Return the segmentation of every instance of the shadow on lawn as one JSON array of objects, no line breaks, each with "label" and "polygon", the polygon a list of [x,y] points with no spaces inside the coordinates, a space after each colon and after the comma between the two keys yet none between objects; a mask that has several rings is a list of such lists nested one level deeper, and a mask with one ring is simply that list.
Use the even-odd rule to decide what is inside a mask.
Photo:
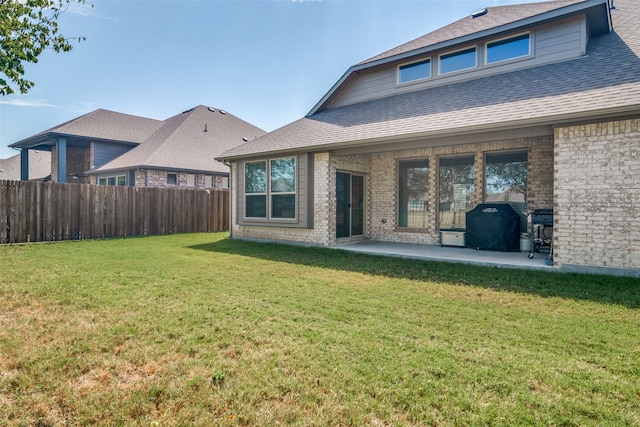
[{"label": "shadow on lawn", "polygon": [[212,243],[188,246],[192,249],[251,257],[271,261],[293,263],[308,266],[421,281],[431,281],[463,285],[479,286],[484,288],[539,295],[545,297],[558,297],[576,300],[583,300],[620,305],[635,309],[640,308],[640,279],[621,277],[497,268],[381,256],[323,248],[234,240],[226,238]]}]

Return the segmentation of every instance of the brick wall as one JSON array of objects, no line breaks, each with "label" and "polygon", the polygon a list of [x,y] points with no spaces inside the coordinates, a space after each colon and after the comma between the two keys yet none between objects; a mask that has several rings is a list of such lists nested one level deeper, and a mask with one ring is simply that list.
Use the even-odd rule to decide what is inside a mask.
[{"label": "brick wall", "polygon": [[238,162],[233,162],[231,166],[231,230],[233,238],[254,239],[276,241],[287,241],[313,245],[328,246],[331,241],[335,241],[335,224],[333,235],[328,231],[331,225],[330,216],[335,217],[335,204],[331,210],[331,201],[327,189],[331,189],[331,182],[333,182],[333,200],[335,200],[335,182],[331,180],[329,157],[329,153],[317,153],[314,158],[314,189],[315,193],[314,204],[314,221],[315,227],[311,229],[284,227],[260,226],[243,226],[238,224],[238,216],[237,205],[238,189],[236,184],[238,180]]},{"label": "brick wall", "polygon": [[[486,152],[517,150],[528,150],[528,180],[527,211],[537,208],[553,207],[553,140],[551,136],[500,141],[437,147],[380,153],[371,156],[371,166],[370,189],[371,196],[369,213],[370,219],[369,237],[375,240],[435,244],[440,243],[437,222],[438,194],[437,190],[438,176],[438,156],[463,155],[473,155],[475,168],[474,173],[474,204],[482,203],[484,191],[484,156]],[[397,164],[400,159],[427,158],[429,163],[429,193],[428,198],[429,206],[427,227],[421,231],[397,228]]]},{"label": "brick wall", "polygon": [[[139,169],[135,171],[135,181],[134,185],[137,187],[167,187],[167,171],[161,170],[155,170],[151,169],[143,170]],[[217,175],[195,174],[195,186],[199,188],[212,188],[219,189],[228,188],[224,185],[226,182],[225,177]],[[188,184],[187,173],[181,172],[177,173],[177,186],[180,187],[193,187]],[[175,187],[175,185],[171,185],[171,187]]]},{"label": "brick wall", "polygon": [[570,265],[640,269],[640,163],[640,119],[633,119],[561,128],[555,129],[555,140],[554,239],[554,262],[559,265]]},{"label": "brick wall", "polygon": [[[439,240],[437,225],[437,207],[438,157],[443,155],[472,154],[475,159],[475,203],[482,203],[484,187],[484,153],[489,151],[524,150],[529,151],[528,198],[528,210],[552,206],[553,196],[553,137],[547,136],[480,143],[348,156],[337,156],[326,153],[316,153],[314,159],[314,230],[278,227],[238,226],[236,206],[237,188],[232,189],[232,230],[234,237],[301,242],[331,247],[336,242],[335,215],[335,188],[336,170],[363,174],[365,178],[366,237],[374,240],[437,244]],[[397,229],[396,219],[397,189],[397,165],[398,159],[425,158],[429,160],[430,174],[428,227],[423,230]],[[234,163],[232,170],[232,181],[237,182],[237,171]]]}]

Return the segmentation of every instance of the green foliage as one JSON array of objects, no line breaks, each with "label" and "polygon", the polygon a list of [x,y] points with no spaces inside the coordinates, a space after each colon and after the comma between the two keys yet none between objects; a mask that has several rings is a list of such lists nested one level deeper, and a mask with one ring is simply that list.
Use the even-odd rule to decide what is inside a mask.
[{"label": "green foliage", "polygon": [[58,32],[58,21],[61,14],[73,3],[85,4],[85,0],[0,0],[0,95],[7,95],[15,92],[11,85],[17,86],[21,93],[26,93],[34,86],[34,82],[28,80],[23,77],[25,73],[25,63],[37,63],[40,55],[47,48],[51,48],[58,52],[66,52],[73,49],[72,40],[81,41],[84,37],[68,38]]}]

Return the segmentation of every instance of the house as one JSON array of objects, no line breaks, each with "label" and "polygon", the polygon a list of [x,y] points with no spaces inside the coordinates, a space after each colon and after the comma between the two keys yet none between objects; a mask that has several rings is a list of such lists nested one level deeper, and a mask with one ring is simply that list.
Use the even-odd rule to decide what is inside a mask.
[{"label": "house", "polygon": [[35,151],[51,151],[51,179],[56,182],[73,182],[144,187],[173,186],[226,188],[228,184],[228,167],[214,160],[215,156],[227,150],[263,135],[264,131],[222,110],[201,105],[163,121],[146,118],[99,109],[10,145],[21,150],[21,176],[23,180],[32,177],[24,172],[30,168],[30,158],[26,154]]},{"label": "house", "polygon": [[327,247],[357,239],[439,245],[442,231],[465,230],[465,213],[481,203],[497,200],[522,207],[521,231],[528,231],[525,216],[538,209],[553,209],[553,262],[556,267],[571,270],[638,275],[640,271],[640,89],[640,2],[631,0],[559,0],[536,3],[488,7],[433,32],[350,67],[304,118],[248,143],[237,146],[217,157],[231,165],[231,234],[233,238],[278,241]]},{"label": "house", "polygon": [[[51,153],[47,151],[31,150],[29,153],[29,176],[31,180],[45,180],[50,178],[51,168]],[[15,181],[20,180],[21,176],[20,163],[20,153],[6,159],[0,159],[0,180],[11,180]]]}]

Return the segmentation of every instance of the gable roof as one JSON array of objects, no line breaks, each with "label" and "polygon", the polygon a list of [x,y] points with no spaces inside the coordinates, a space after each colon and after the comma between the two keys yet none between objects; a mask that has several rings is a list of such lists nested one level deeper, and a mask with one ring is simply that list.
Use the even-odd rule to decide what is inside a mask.
[{"label": "gable roof", "polygon": [[640,114],[640,33],[636,20],[640,12],[640,2],[633,0],[617,0],[612,16],[615,31],[594,38],[590,41],[586,56],[572,60],[444,85],[323,111],[308,116],[252,142],[226,152],[220,157],[227,160],[283,152],[316,151],[419,139],[438,138],[474,132],[501,130],[529,126],[549,125],[570,121],[600,118],[609,115]]},{"label": "gable roof", "polygon": [[[581,9],[585,6],[590,6],[590,2],[586,0],[557,0],[544,2],[489,7],[485,8],[486,12],[476,17],[470,15],[448,25],[387,51],[361,62],[360,64],[368,64],[385,59],[391,58],[409,52],[414,55],[422,50],[439,48],[441,43],[453,41],[460,44],[460,39],[469,36],[476,38],[483,32],[490,30],[506,31],[501,27],[514,25],[523,26],[525,20],[537,17],[547,19],[551,17],[542,15],[565,8],[569,6],[578,5]],[[566,10],[560,13],[567,14]]]},{"label": "gable roof", "polygon": [[[51,174],[51,153],[47,151],[37,150],[29,150],[29,176],[31,180],[35,180],[42,179]],[[21,179],[20,153],[13,156],[6,159],[0,159],[0,180],[13,180],[17,181]]]},{"label": "gable roof", "polygon": [[222,110],[201,105],[165,120],[157,130],[139,145],[119,157],[88,173],[93,174],[107,171],[128,169],[140,167],[162,169],[199,171],[227,173],[229,169],[223,164],[214,160],[214,156],[263,135],[267,132]]},{"label": "gable roof", "polygon": [[432,32],[361,62],[351,67],[312,109],[308,115],[315,114],[325,106],[337,90],[360,71],[396,61],[405,60],[420,55],[424,55],[434,51],[468,43],[478,39],[497,35],[518,28],[524,28],[554,19],[560,16],[566,17],[579,13],[586,13],[592,35],[602,34],[611,31],[611,24],[607,14],[602,15],[601,11],[608,8],[608,0],[555,0],[538,3],[534,3],[488,7],[476,16],[470,15]]},{"label": "gable roof", "polygon": [[99,109],[36,134],[25,139],[10,145],[10,147],[28,147],[46,140],[52,135],[92,138],[92,139],[111,140],[133,143],[140,143],[146,139],[162,125],[162,121],[125,114],[103,109]]}]

